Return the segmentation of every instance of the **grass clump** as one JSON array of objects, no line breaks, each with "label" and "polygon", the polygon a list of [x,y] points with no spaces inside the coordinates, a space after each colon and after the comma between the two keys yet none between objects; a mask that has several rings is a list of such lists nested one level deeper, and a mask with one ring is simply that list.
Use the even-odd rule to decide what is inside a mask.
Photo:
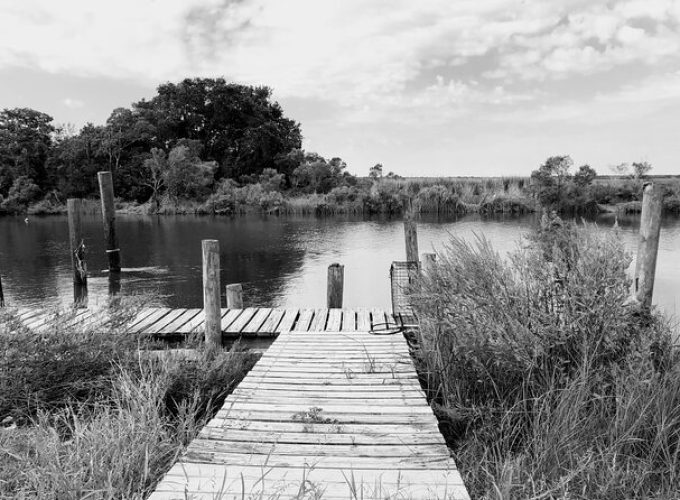
[{"label": "grass clump", "polygon": [[4,421],[4,427],[0,427],[0,498],[143,498],[152,491],[158,481],[204,424],[218,411],[226,397],[257,360],[256,355],[236,348],[229,351],[199,350],[190,359],[177,356],[148,355],[145,350],[148,344],[134,337],[121,334],[119,326],[78,332],[56,326],[48,333],[41,335],[20,328],[10,312],[4,310],[1,314],[0,355],[0,421]]},{"label": "grass clump", "polygon": [[625,272],[631,261],[616,233],[602,235],[592,227],[564,224],[558,218],[544,218],[541,228],[505,260],[482,237],[471,243],[453,237],[431,275],[425,278],[415,297],[422,327],[417,357],[420,373],[426,378],[429,394],[473,498],[562,498],[566,499],[677,498],[680,491],[680,361],[672,345],[670,329],[659,316],[640,313],[624,305],[629,295],[630,280]]}]

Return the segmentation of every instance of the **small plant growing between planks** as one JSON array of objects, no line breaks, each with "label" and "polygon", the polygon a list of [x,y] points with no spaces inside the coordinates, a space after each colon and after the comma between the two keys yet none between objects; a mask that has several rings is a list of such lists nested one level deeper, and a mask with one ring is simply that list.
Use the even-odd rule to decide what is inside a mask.
[{"label": "small plant growing between planks", "polygon": [[310,407],[308,410],[295,413],[292,417],[293,421],[299,421],[303,423],[303,432],[312,432],[314,428],[314,424],[326,424],[331,425],[338,434],[341,430],[341,426],[338,420],[325,417],[322,414],[324,408],[318,407]]}]

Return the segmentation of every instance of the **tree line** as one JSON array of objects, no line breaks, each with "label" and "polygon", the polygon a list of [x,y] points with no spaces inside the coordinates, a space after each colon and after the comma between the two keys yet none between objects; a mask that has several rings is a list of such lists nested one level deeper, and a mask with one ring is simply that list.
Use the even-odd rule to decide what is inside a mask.
[{"label": "tree line", "polygon": [[152,200],[157,203],[161,195],[177,198],[203,199],[226,181],[242,184],[258,182],[263,173],[267,176],[278,175],[282,187],[295,188],[303,192],[326,192],[335,187],[357,181],[345,171],[346,163],[339,158],[325,159],[319,155],[301,150],[302,135],[299,123],[285,116],[281,106],[272,99],[270,88],[227,83],[224,79],[194,78],[175,83],[161,83],[154,98],[133,103],[130,108],[115,108],[104,125],[87,124],[77,133],[65,126],[56,126],[48,114],[29,108],[4,109],[0,113],[0,211],[9,212],[18,211],[42,197],[61,204],[67,197],[87,197],[97,195],[96,172],[106,170],[112,171],[117,195],[124,200],[142,202]]}]

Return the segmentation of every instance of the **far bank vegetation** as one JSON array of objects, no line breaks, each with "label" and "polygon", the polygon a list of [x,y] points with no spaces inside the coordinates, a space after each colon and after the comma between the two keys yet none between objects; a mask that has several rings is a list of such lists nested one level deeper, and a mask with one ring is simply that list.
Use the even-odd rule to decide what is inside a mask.
[{"label": "far bank vegetation", "polygon": [[[599,176],[588,164],[576,168],[568,155],[550,157],[528,177],[475,178],[403,178],[378,164],[370,168],[366,177],[351,175],[341,157],[325,158],[316,153],[302,150],[301,124],[285,116],[282,107],[271,99],[271,89],[229,83],[222,79],[195,79],[159,85],[156,96],[113,111],[104,125],[88,124],[78,131],[69,126],[54,125],[52,116],[29,108],[4,109],[0,113],[0,214],[47,214],[64,212],[66,198],[98,198],[97,171],[112,171],[119,210],[148,214],[237,214],[251,212],[329,215],[342,213],[399,214],[406,210],[438,214],[469,213],[524,213],[547,209],[564,213],[585,214],[603,210],[639,211],[642,184],[648,177],[652,166],[644,161],[615,167],[616,176]],[[656,179],[663,186],[665,211],[680,213],[680,177]]]}]

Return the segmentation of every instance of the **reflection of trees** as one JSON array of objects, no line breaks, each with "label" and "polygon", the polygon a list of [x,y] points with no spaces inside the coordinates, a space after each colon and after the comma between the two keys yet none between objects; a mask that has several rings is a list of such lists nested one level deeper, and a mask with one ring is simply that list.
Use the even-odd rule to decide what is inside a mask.
[{"label": "reflection of trees", "polygon": [[[149,277],[158,287],[160,293],[167,296],[164,300],[168,305],[178,307],[200,307],[202,303],[201,248],[200,243],[202,239],[218,239],[220,243],[222,286],[234,282],[243,283],[246,299],[256,300],[256,305],[269,306],[281,291],[288,277],[301,267],[305,251],[297,246],[294,239],[289,236],[296,231],[296,223],[289,220],[258,217],[221,218],[184,216],[176,217],[119,217],[118,221],[124,267],[162,266],[170,269],[167,276]],[[124,275],[123,288],[129,291],[132,287],[126,287]]]},{"label": "reflection of trees", "polygon": [[12,297],[12,304],[25,304],[38,301],[55,301],[59,293],[59,281],[66,278],[72,281],[68,243],[68,232],[65,218],[32,218],[28,227],[20,217],[4,217],[0,222],[0,258],[4,281],[6,297]]}]

